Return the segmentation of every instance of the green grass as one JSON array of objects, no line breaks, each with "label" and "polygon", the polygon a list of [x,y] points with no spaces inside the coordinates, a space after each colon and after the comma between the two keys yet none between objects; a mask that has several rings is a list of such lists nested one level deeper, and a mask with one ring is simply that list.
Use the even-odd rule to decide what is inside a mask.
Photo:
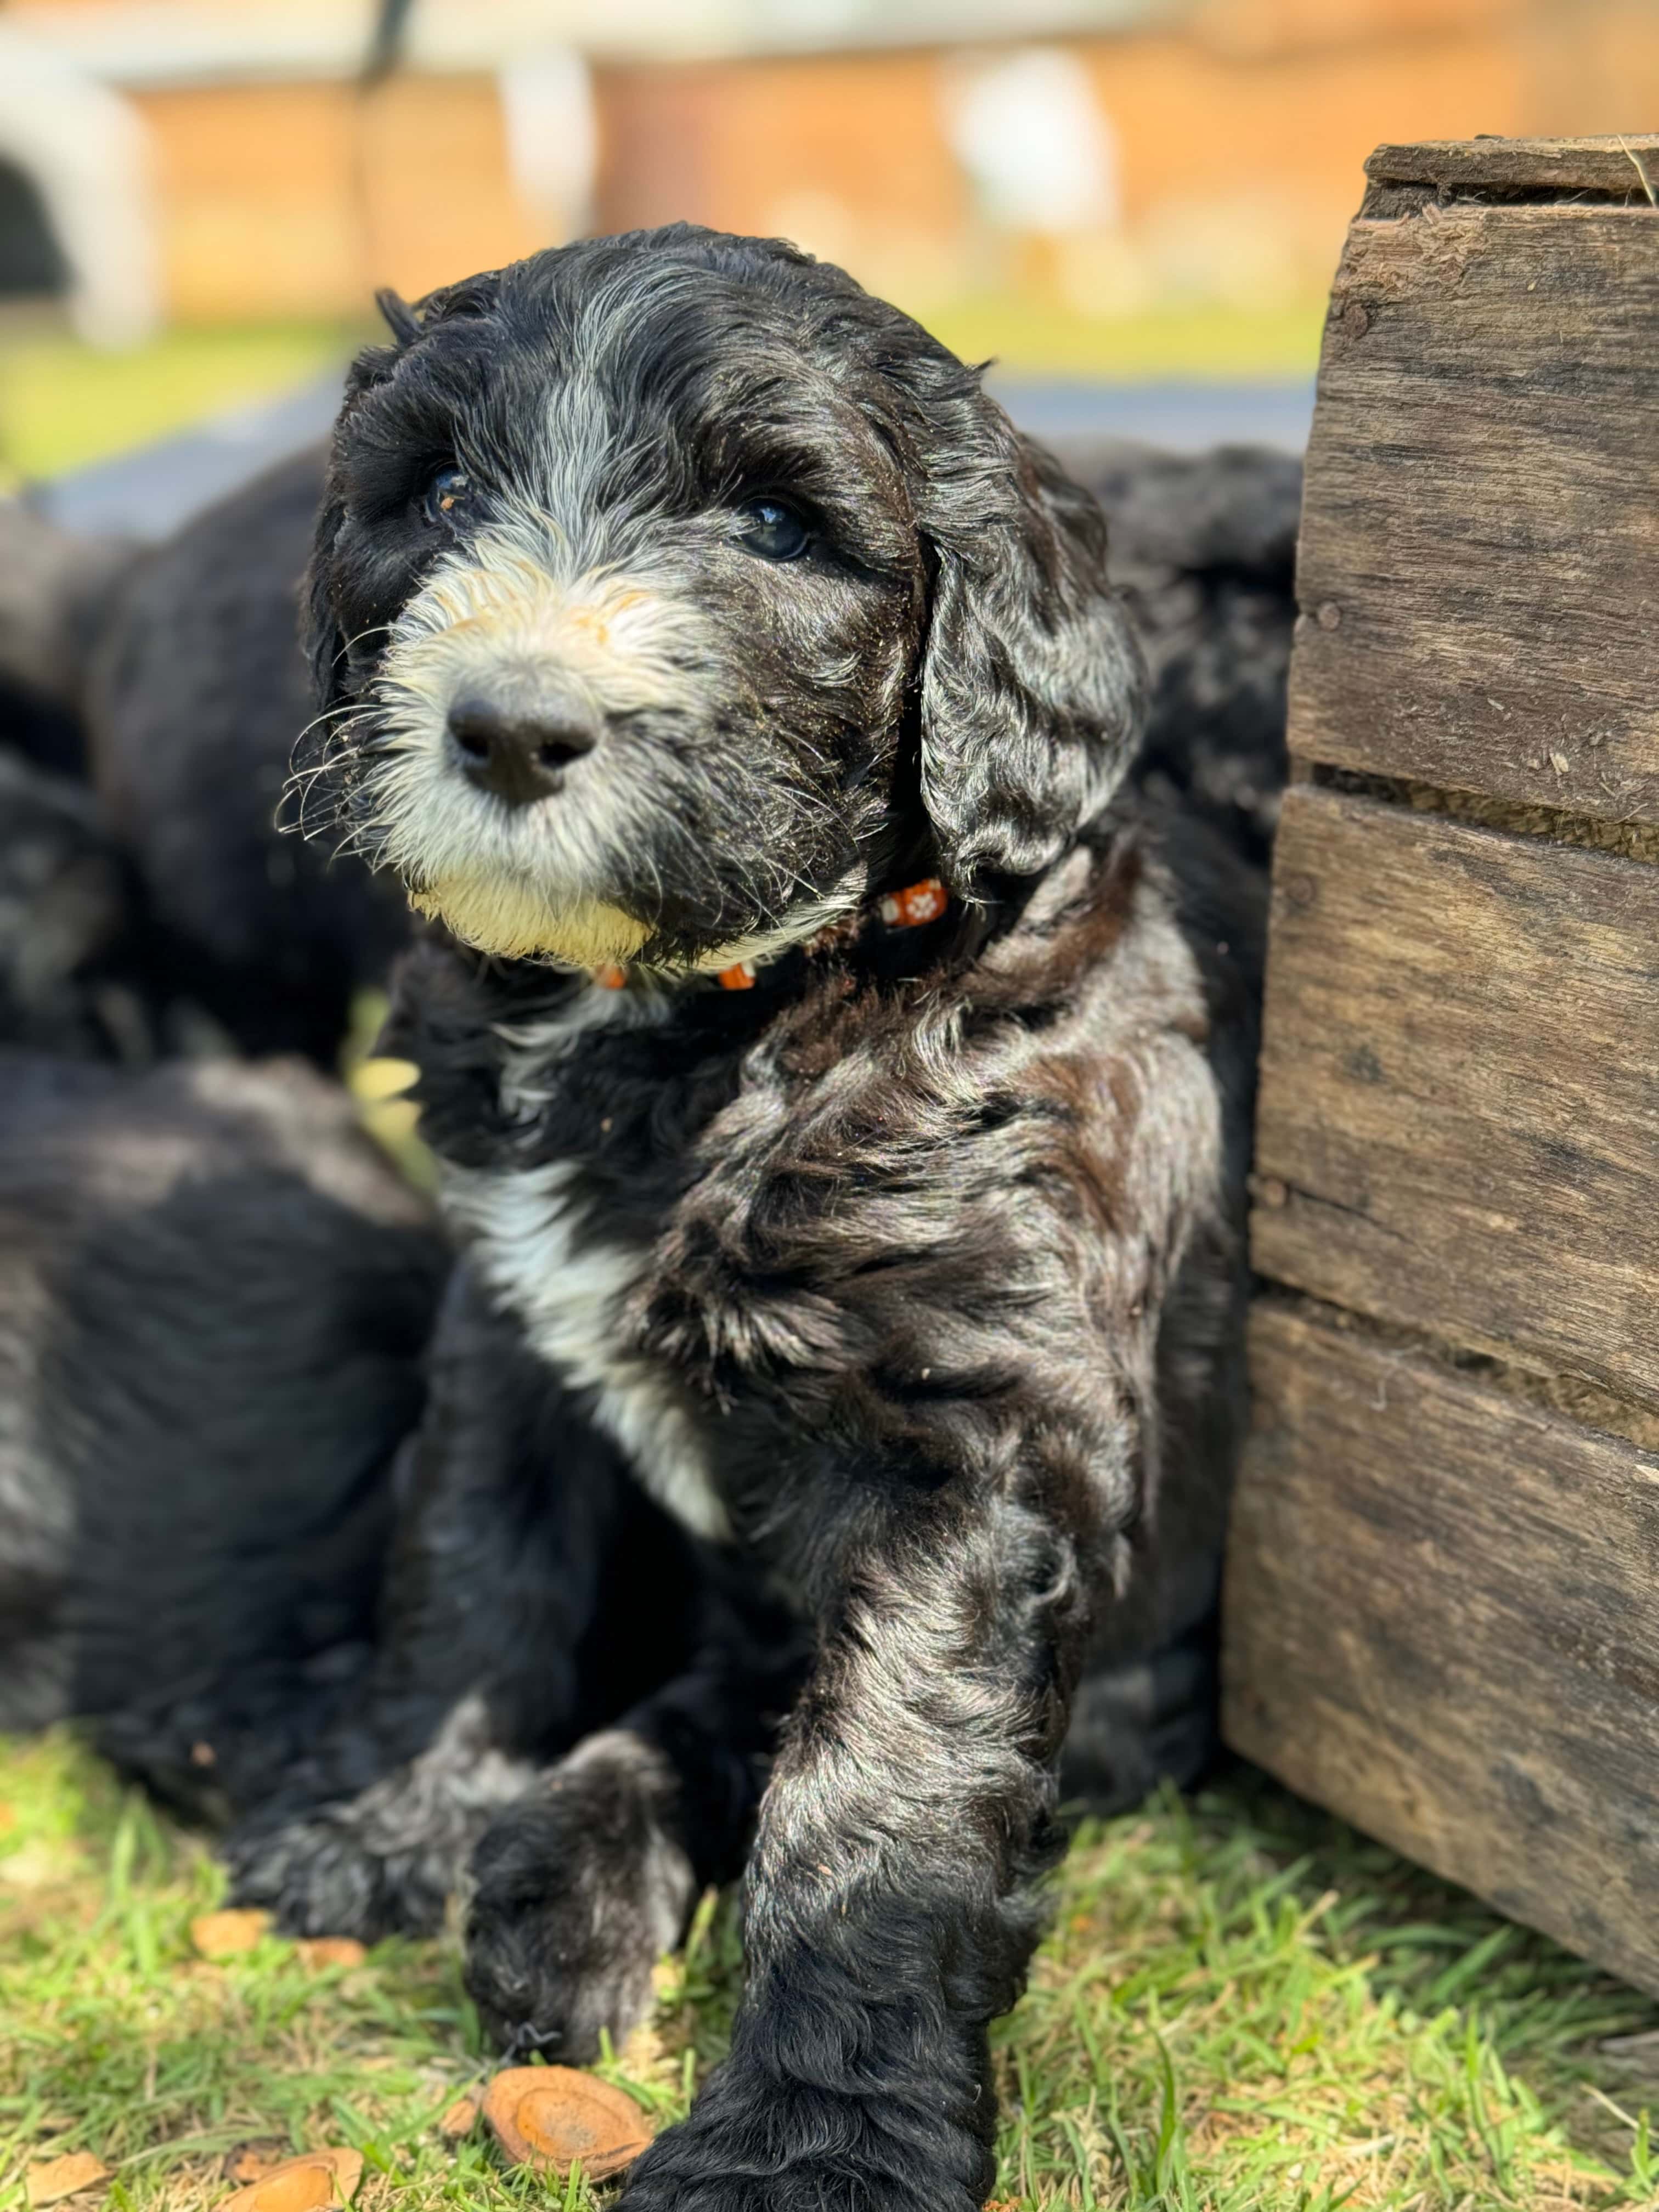
[{"label": "green grass", "polygon": [[14,334],[0,342],[0,483],[43,477],[151,441],[203,418],[277,394],[313,377],[349,351],[352,335],[336,325],[295,324],[264,328],[168,331],[150,343],[121,353],[99,352],[56,331]]},{"label": "green grass", "polygon": [[[1055,1924],[1020,2011],[997,2031],[1004,2112],[1000,2206],[1333,2212],[1337,2206],[1465,2209],[1654,2205],[1659,2168],[1647,2130],[1659,2014],[1641,1998],[1243,1771],[1186,1808],[1175,1801],[1081,1835],[1057,1888]],[[84,2148],[113,2170],[106,2201],[119,2212],[207,2207],[228,2192],[233,2157],[344,2143],[364,2153],[363,2212],[590,2201],[502,2166],[480,2131],[452,2145],[438,2118],[489,2067],[448,1942],[383,1944],[363,1966],[309,1972],[293,1947],[275,1938],[222,1966],[192,1956],[187,1923],[220,1893],[214,1863],[62,1734],[0,1750],[0,2208],[21,2207],[28,2161]],[[668,2120],[721,2047],[738,1974],[731,1908],[708,1899],[684,1959],[661,1971],[655,2017],[605,2069]]]}]

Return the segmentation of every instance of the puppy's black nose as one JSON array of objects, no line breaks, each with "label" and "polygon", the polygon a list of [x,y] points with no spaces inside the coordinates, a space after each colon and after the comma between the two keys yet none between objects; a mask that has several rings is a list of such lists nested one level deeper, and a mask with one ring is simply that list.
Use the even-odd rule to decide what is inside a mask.
[{"label": "puppy's black nose", "polygon": [[468,696],[457,700],[449,709],[447,727],[459,764],[470,781],[514,806],[529,805],[560,789],[567,764],[595,748],[600,734],[597,719],[574,702],[562,701],[555,707],[526,709],[482,696]]}]

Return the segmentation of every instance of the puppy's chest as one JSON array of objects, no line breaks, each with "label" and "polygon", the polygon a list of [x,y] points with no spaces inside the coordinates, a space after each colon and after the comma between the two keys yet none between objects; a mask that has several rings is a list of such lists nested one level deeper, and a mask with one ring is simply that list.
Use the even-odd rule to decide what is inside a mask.
[{"label": "puppy's chest", "polygon": [[444,1182],[445,1208],[470,1239],[475,1264],[505,1305],[519,1317],[533,1347],[571,1389],[588,1395],[594,1420],[622,1449],[647,1491],[692,1533],[718,1541],[731,1534],[726,1507],[713,1477],[708,1416],[668,1364],[638,1349],[629,1315],[633,1302],[653,1270],[651,1241],[618,1231],[594,1196],[580,1162],[560,1158],[520,1169],[448,1170]]},{"label": "puppy's chest", "polygon": [[627,1031],[650,1026],[650,1010],[623,1006],[607,1022],[609,994],[593,994],[570,1016],[519,1037],[503,1060],[500,1104],[523,1137],[491,1164],[445,1168],[445,1211],[469,1243],[476,1267],[565,1386],[587,1397],[593,1421],[618,1444],[648,1492],[695,1534],[720,1541],[731,1534],[726,1509],[713,1474],[713,1415],[666,1360],[641,1349],[634,1314],[654,1269],[656,1243],[685,1177],[673,1146],[651,1141],[635,1082],[626,1071]]}]

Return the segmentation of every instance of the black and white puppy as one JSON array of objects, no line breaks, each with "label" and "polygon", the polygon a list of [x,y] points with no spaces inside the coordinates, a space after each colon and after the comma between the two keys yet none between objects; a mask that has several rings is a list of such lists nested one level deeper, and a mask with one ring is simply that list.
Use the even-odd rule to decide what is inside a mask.
[{"label": "black and white puppy", "polygon": [[[629,2181],[629,2207],[971,2207],[992,2180],[988,2023],[1016,1999],[1035,1939],[1073,1703],[1070,1783],[1110,1787],[1112,1699],[1091,1698],[1091,1668],[1168,1639],[1205,1612],[1240,1404],[1238,1210],[1258,920],[1252,886],[1195,823],[1160,849],[1144,802],[1118,795],[1143,710],[1143,666],[1109,581],[1102,513],[915,322],[787,246],[680,228],[577,244],[391,310],[395,341],[358,359],[335,437],[308,592],[325,739],[307,769],[307,816],[336,820],[443,926],[404,965],[394,1019],[470,1261],[451,1297],[372,1690],[281,1811],[233,1844],[240,1887],[299,1926],[421,1921],[470,1846],[469,1979],[496,2025],[578,2057],[631,2021],[699,1887],[746,1861],[748,1979],[728,2061]],[[678,1524],[682,1665],[599,1735],[582,1735],[600,1587],[628,1557],[617,1485],[641,1489]],[[542,1379],[495,1385],[485,1347],[505,1328]],[[505,1402],[517,1449],[483,1449]]]}]

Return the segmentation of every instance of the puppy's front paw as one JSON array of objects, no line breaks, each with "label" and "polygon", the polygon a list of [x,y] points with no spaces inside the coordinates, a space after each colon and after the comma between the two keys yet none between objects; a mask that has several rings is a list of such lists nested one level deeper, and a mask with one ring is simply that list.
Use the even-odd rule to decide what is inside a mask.
[{"label": "puppy's front paw", "polygon": [[425,1751],[351,1795],[306,1804],[284,1821],[276,1812],[233,1832],[225,1847],[236,1902],[268,1907],[284,1932],[304,1935],[351,1935],[368,1941],[392,1933],[428,1934],[441,1926],[447,1899],[457,1887],[469,1853],[492,1817],[533,1784],[535,1770],[493,1746],[484,1703],[475,1697],[455,1707]]},{"label": "puppy's front paw", "polygon": [[602,2028],[619,2041],[648,2008],[653,1966],[680,1936],[696,1887],[690,1863],[664,1824],[672,1784],[658,1754],[635,1737],[617,1730],[592,1738],[491,1824],[471,1856],[465,1979],[488,2029],[504,2045],[534,2045],[566,2062],[585,2063],[599,2053]]},{"label": "puppy's front paw", "polygon": [[880,2095],[852,2094],[776,2080],[732,2060],[715,2074],[687,2120],[659,2137],[634,2168],[617,2212],[979,2212],[994,2169],[986,2146],[975,2134],[951,2123],[939,2109],[926,2112]]}]

